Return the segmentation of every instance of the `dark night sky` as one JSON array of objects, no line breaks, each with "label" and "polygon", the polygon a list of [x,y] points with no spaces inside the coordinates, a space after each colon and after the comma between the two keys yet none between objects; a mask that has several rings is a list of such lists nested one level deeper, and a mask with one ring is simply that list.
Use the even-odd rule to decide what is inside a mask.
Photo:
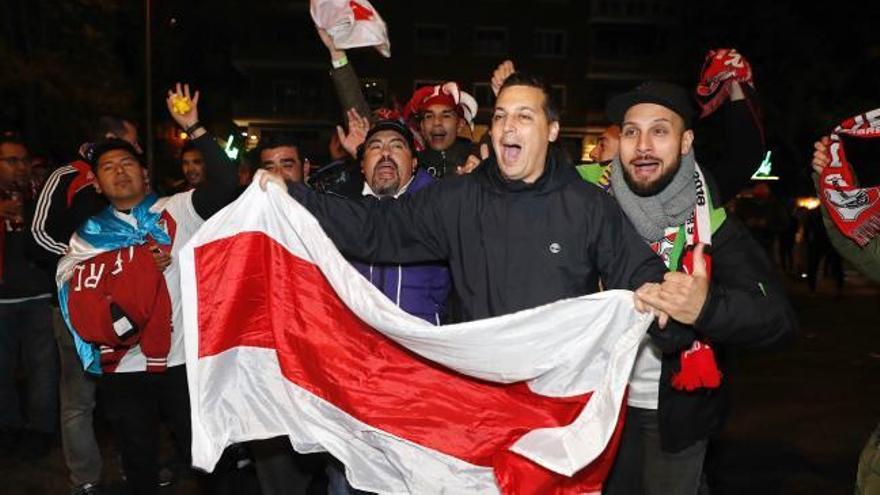
[{"label": "dark night sky", "polygon": [[[809,156],[810,142],[847,116],[880,106],[880,42],[876,37],[876,23],[880,15],[880,2],[841,2],[809,6],[802,2],[724,2],[686,1],[681,27],[685,41],[685,73],[697,74],[706,49],[719,46],[735,46],[751,60],[763,105],[768,145],[777,151],[783,174],[798,177],[785,188],[800,190],[809,185],[802,165]],[[19,70],[6,71],[0,76],[1,122],[7,127],[18,127],[44,147],[54,150],[71,149],[81,138],[84,122],[102,105],[143,120],[143,9],[139,2],[45,0],[41,2],[7,0],[0,52]],[[231,64],[234,53],[252,49],[253,26],[270,25],[278,32],[279,46],[294,39],[310,50],[322,51],[311,25],[280,26],[252,2],[233,1],[172,0],[154,3],[154,71],[153,90],[157,118],[164,118],[161,96],[169,83],[179,79],[191,80],[213,95],[201,113],[224,131],[230,127],[231,105],[245,90],[240,75]],[[467,23],[467,1],[414,3],[415,14],[428,18],[438,8],[464,9],[461,23]],[[498,25],[521,18],[528,2],[483,2],[498,7]],[[381,13],[395,8],[395,2],[374,1]],[[393,57],[385,68],[392,80],[396,70]],[[484,68],[488,78],[494,65],[490,63]],[[389,24],[393,44],[396,26]]]}]

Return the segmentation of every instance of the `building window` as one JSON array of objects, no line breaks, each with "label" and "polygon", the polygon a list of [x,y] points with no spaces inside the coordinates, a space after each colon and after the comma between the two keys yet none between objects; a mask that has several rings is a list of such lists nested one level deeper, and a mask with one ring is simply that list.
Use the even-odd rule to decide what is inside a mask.
[{"label": "building window", "polygon": [[563,57],[566,53],[566,48],[567,36],[566,32],[559,30],[553,30],[537,29],[534,34],[533,45],[534,55],[542,57]]},{"label": "building window", "polygon": [[560,111],[563,112],[567,105],[567,89],[565,85],[551,85],[550,89],[552,98],[556,103]]},{"label": "building window", "polygon": [[277,80],[272,83],[273,96],[272,107],[274,113],[279,114],[295,114],[307,116],[312,116],[317,114],[321,105],[320,91],[314,81],[303,79],[297,80]]},{"label": "building window", "polygon": [[383,79],[364,79],[362,82],[362,88],[365,99],[370,108],[374,109],[388,106],[387,87],[387,81]]},{"label": "building window", "polygon": [[506,28],[500,27],[476,27],[474,30],[474,53],[480,55],[503,55],[507,54],[508,48],[508,32]]},{"label": "building window", "polygon": [[439,80],[429,79],[416,79],[413,83],[413,93],[420,88],[427,86],[435,86],[440,84],[444,82]]},{"label": "building window", "polygon": [[417,53],[426,54],[449,54],[450,37],[448,27],[443,25],[416,25],[415,30],[415,49]]}]

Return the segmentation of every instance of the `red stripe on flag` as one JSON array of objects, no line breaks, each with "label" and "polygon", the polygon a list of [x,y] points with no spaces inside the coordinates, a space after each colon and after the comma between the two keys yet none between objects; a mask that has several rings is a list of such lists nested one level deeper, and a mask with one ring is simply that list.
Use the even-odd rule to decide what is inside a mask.
[{"label": "red stripe on flag", "polygon": [[524,434],[533,429],[566,425],[573,421],[589,399],[589,394],[568,398],[551,398],[534,393],[523,383],[503,385],[467,377],[415,355],[369,327],[347,308],[316,266],[295,256],[267,235],[251,231],[196,247],[195,256],[199,312],[199,357],[211,356],[241,345],[275,349],[285,378],[373,427],[472,464],[494,468],[499,485],[507,493],[580,493],[598,490],[610,467],[622,428],[622,418],[608,449],[595,461],[572,478],[557,475],[507,450]]}]

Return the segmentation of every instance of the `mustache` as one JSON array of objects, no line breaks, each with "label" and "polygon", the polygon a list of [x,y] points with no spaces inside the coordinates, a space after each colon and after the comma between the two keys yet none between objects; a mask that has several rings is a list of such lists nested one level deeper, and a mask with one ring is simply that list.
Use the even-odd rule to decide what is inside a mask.
[{"label": "mustache", "polygon": [[647,154],[649,155],[641,155],[637,156],[631,160],[630,159],[630,163],[636,162],[639,161],[650,161],[663,162],[660,158],[653,155]]},{"label": "mustache", "polygon": [[397,162],[391,157],[387,157],[382,159],[376,164],[376,168],[377,168],[384,165],[389,165],[395,168],[395,171],[398,167],[398,166]]}]

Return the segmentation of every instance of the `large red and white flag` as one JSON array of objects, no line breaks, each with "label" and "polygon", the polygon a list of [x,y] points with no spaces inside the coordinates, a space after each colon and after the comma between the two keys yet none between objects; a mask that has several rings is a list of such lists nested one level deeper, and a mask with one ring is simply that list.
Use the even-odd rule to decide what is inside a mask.
[{"label": "large red and white flag", "polygon": [[263,192],[255,182],[238,200],[208,220],[180,255],[188,371],[193,427],[193,465],[211,471],[226,445],[287,434],[297,452],[328,451],[345,464],[347,477],[354,487],[378,493],[598,493],[613,459],[622,425],[621,406],[640,340],[650,323],[650,316],[636,313],[629,291],[612,291],[565,300],[495,318],[438,327],[403,312],[350,266],[308,212],[273,183]]}]

